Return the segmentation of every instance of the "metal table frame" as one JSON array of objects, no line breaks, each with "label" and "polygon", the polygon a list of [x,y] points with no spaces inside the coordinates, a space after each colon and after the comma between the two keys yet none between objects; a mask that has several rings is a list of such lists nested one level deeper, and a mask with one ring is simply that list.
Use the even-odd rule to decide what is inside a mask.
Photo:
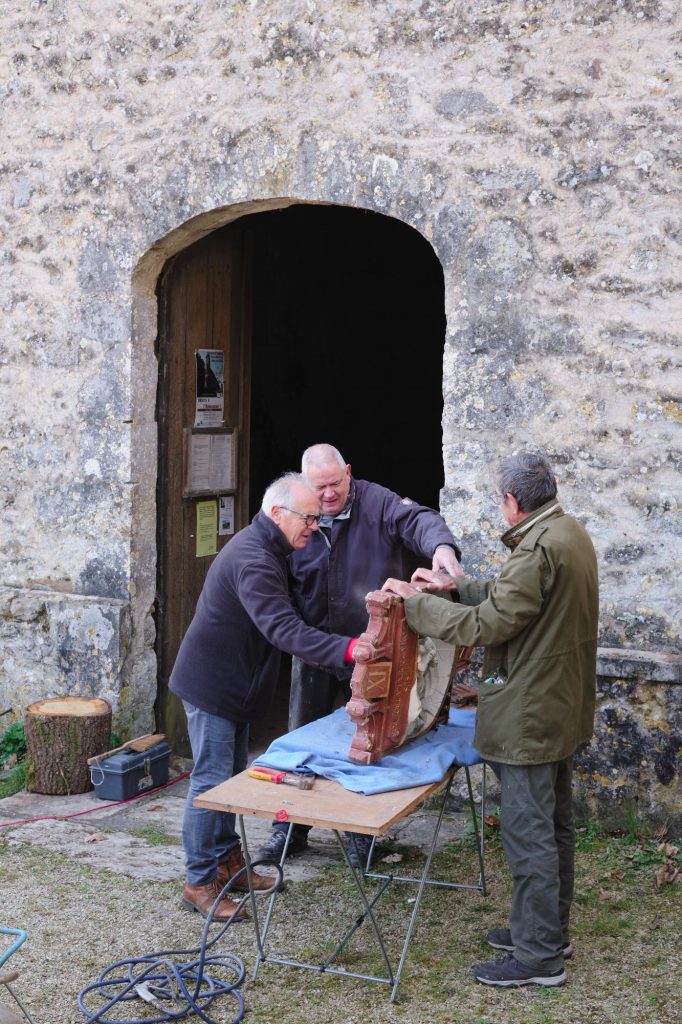
[{"label": "metal table frame", "polygon": [[[0,935],[16,936],[14,942],[0,954],[0,967],[1,969],[11,955],[23,944],[27,937],[27,933],[24,930],[5,927],[0,927]],[[9,971],[6,973],[0,973],[0,985],[4,986],[16,1002],[22,1011],[26,1019],[33,1024],[33,1020],[26,1008],[9,984],[19,977],[18,971]]]},{"label": "metal table frame", "polygon": [[[449,889],[472,890],[487,894],[485,878],[485,765],[483,771],[480,829],[473,795],[469,767],[463,766],[467,783],[469,806],[471,811],[479,866],[479,878],[475,884],[431,880],[429,875],[453,779],[460,766],[453,766],[439,783],[410,791],[418,796],[402,813],[399,809],[390,824],[405,817],[444,784],[439,810],[429,850],[420,876],[415,877],[357,869],[351,864],[341,831],[361,831],[374,835],[368,857],[370,862],[377,836],[386,829],[365,827],[361,829],[352,821],[344,821],[343,828],[316,819],[311,804],[311,791],[306,793],[308,807],[293,806],[289,814],[290,826],[280,865],[284,865],[294,823],[313,824],[328,828],[334,833],[359,898],[360,911],[346,927],[334,950],[319,963],[306,962],[266,952],[267,937],[279,892],[271,892],[262,925],[252,884],[253,871],[244,824],[244,799],[230,803],[230,780],[196,799],[197,805],[236,812],[242,841],[257,953],[252,979],[256,980],[261,964],[271,963],[323,973],[334,974],[389,985],[391,1002],[396,999],[401,976],[406,961],[426,885]],[[417,884],[417,893],[403,942],[397,968],[392,964],[374,910],[375,905],[393,882]],[[354,934],[366,921],[370,927],[378,944],[386,970],[384,975],[356,972],[333,966],[336,959],[346,947]],[[246,813],[265,817],[274,815],[271,799],[255,803]],[[254,796],[271,797],[275,788],[250,780],[255,785]],[[366,886],[367,879],[381,883],[375,892],[369,892]],[[297,805],[296,791],[289,803]],[[350,794],[351,800],[357,800],[357,794]],[[326,784],[342,789],[337,783]],[[372,797],[360,798],[372,801]]]}]

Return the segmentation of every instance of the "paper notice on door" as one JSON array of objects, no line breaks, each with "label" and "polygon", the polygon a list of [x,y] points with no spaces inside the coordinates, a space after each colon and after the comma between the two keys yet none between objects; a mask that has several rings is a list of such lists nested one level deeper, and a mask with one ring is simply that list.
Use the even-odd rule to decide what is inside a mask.
[{"label": "paper notice on door", "polygon": [[220,426],[224,420],[224,353],[220,350],[195,350],[196,374],[196,388],[195,427],[201,427]]},{"label": "paper notice on door", "polygon": [[234,453],[232,433],[194,434],[188,436],[188,475],[186,493],[216,492],[234,489]]},{"label": "paper notice on door", "polygon": [[235,533],[234,504],[234,496],[221,496],[219,500],[218,525],[218,532],[220,536],[231,535]]},{"label": "paper notice on door", "polygon": [[213,501],[199,501],[196,505],[197,520],[196,525],[196,558],[203,557],[217,554],[217,503]]}]

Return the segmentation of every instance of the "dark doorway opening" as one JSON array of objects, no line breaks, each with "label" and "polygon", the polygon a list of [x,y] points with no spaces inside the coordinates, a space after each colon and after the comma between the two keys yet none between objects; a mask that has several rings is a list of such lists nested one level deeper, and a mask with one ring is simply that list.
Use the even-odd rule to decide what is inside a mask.
[{"label": "dark doorway opening", "polygon": [[[443,349],[445,328],[443,272],[431,246],[418,232],[397,220],[366,211],[340,207],[303,205],[248,217],[253,257],[253,296],[251,346],[250,513],[255,515],[268,482],[285,470],[299,470],[301,454],[311,443],[333,443],[351,465],[355,476],[371,480],[437,509],[443,478],[441,434]],[[258,753],[287,728],[290,658],[284,657],[276,702],[266,719],[251,728],[251,753]]]},{"label": "dark doorway opening", "polygon": [[394,219],[370,212],[341,207],[302,205],[249,217],[254,242],[251,401],[250,509],[254,515],[267,484],[283,470],[299,470],[302,451],[315,442],[332,442],[352,465],[355,476],[376,482],[437,509],[443,478],[441,434],[443,345],[445,328],[443,272],[432,247],[417,231]]}]

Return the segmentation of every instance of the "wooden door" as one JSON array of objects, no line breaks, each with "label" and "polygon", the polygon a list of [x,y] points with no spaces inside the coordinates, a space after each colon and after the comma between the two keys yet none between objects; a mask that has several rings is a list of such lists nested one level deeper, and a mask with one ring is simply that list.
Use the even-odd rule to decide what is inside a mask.
[{"label": "wooden door", "polygon": [[[184,714],[180,703],[168,690],[168,681],[182,637],[191,621],[206,574],[214,556],[197,554],[197,504],[217,501],[222,494],[234,496],[234,533],[248,523],[250,304],[250,252],[243,226],[237,223],[207,236],[172,259],[163,271],[159,286],[159,380],[158,403],[159,444],[158,523],[157,654],[159,666],[158,718],[175,751],[189,755]],[[230,427],[236,450],[233,488],[188,496],[187,457],[188,435],[214,437]],[[223,427],[197,428],[197,351],[210,350],[223,352]],[[231,538],[216,534],[217,551]]]}]

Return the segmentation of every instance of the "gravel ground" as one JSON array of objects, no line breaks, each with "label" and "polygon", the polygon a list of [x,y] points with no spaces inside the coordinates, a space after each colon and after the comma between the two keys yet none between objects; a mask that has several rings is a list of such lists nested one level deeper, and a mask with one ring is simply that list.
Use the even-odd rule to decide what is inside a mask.
[{"label": "gravel ground", "polygon": [[[569,965],[569,984],[562,988],[501,991],[474,984],[470,965],[495,956],[483,942],[486,928],[504,923],[510,885],[496,838],[489,849],[490,895],[430,889],[424,902],[396,1004],[389,1004],[387,986],[265,965],[255,984],[248,979],[241,988],[246,1002],[246,1020],[282,1024],[310,1022],[433,1024],[678,1024],[680,1018],[682,961],[679,944],[680,884],[655,888],[655,865],[610,842],[596,843],[579,854],[578,896],[574,917],[575,956]],[[12,959],[12,967],[22,972],[14,986],[38,1024],[82,1024],[85,1018],[77,1006],[77,994],[111,962],[160,950],[187,948],[199,944],[202,925],[200,917],[182,910],[178,881],[138,880],[105,867],[88,865],[77,853],[30,845],[4,828],[0,842],[0,880],[3,902],[3,923],[26,930],[30,938]],[[350,882],[333,861],[309,878],[290,883],[273,921],[272,946],[305,957],[333,942],[334,922],[354,914]],[[408,920],[412,887],[395,887],[394,895],[379,904],[391,956],[398,956],[400,931]],[[467,841],[448,843],[435,860],[435,874],[476,873],[472,850]],[[342,962],[349,969],[382,968],[366,928],[359,930]],[[241,923],[223,935],[220,951],[238,954],[251,970],[255,961],[251,926]],[[224,996],[210,1010],[215,1022],[226,1024],[235,1018],[234,1005]],[[147,839],[146,855],[152,864],[166,848],[157,834]],[[402,848],[407,868],[418,863],[408,846]],[[134,1011],[115,1019],[136,1019],[142,1015],[136,1002]]]}]

